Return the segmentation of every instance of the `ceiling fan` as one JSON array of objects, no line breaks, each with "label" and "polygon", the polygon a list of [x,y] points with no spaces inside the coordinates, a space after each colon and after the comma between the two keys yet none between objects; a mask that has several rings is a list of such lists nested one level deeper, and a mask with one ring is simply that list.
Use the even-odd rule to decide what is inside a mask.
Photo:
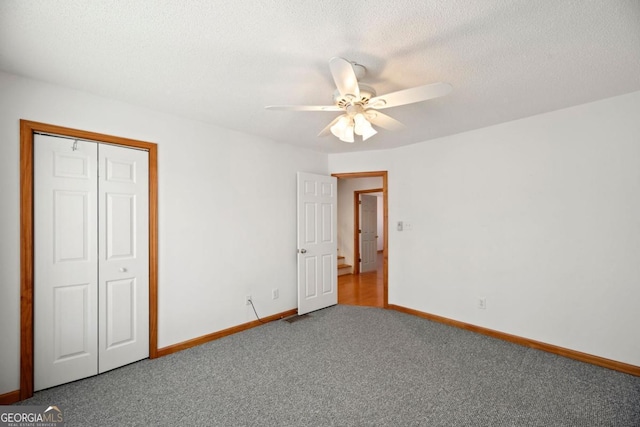
[{"label": "ceiling fan", "polygon": [[446,95],[453,89],[449,83],[435,83],[402,90],[378,96],[372,87],[358,82],[365,74],[365,67],[340,57],[332,57],[329,62],[330,70],[337,89],[333,96],[334,105],[320,106],[286,105],[272,105],[264,108],[274,110],[305,111],[343,111],[343,113],[327,125],[317,136],[325,136],[330,132],[344,142],[354,143],[354,135],[360,135],[363,141],[377,133],[372,124],[388,130],[398,130],[404,128],[403,124],[378,110],[419,102]]}]

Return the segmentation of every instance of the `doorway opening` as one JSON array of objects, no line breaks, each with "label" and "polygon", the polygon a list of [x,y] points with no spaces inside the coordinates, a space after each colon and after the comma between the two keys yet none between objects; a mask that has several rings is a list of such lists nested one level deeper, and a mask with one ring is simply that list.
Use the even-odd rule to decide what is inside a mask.
[{"label": "doorway opening", "polygon": [[[381,178],[382,184],[379,188],[358,191],[362,193],[376,191],[382,193],[383,243],[382,252],[378,256],[378,261],[381,265],[381,275],[374,272],[361,274],[359,268],[359,240],[356,226],[353,240],[354,254],[358,251],[358,257],[354,256],[353,267],[353,274],[339,277],[339,304],[341,297],[340,284],[349,281],[351,291],[344,290],[343,295],[348,292],[358,293],[356,305],[364,305],[388,308],[388,193],[388,171],[374,171],[370,172],[336,173],[331,175],[340,179],[368,178],[377,177]],[[358,201],[359,195],[354,192],[354,226],[359,223]]]},{"label": "doorway opening", "polygon": [[149,209],[148,223],[149,227],[149,358],[158,358],[157,343],[157,302],[158,260],[157,159],[157,145],[152,143],[29,121],[20,120],[20,169],[21,179],[20,183],[21,207],[20,242],[21,275],[20,330],[20,399],[23,400],[33,396],[34,388],[34,231],[34,134],[41,133],[56,135],[73,138],[90,140],[106,144],[116,145],[148,151]]}]

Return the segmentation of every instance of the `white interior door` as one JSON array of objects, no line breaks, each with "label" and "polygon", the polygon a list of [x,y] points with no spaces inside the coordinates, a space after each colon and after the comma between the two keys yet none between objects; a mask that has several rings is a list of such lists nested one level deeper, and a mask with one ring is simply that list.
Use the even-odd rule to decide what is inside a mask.
[{"label": "white interior door", "polygon": [[360,194],[360,257],[361,261],[360,266],[360,273],[376,270],[377,266],[377,197],[364,194]]},{"label": "white interior door", "polygon": [[39,390],[90,376],[148,357],[148,153],[144,151],[53,136],[35,135],[34,146],[34,390]]},{"label": "white interior door", "polygon": [[96,374],[98,365],[97,304],[97,144],[49,136],[35,135],[34,143],[34,389],[39,390]]},{"label": "white interior door", "polygon": [[149,357],[149,285],[148,172],[148,152],[111,145],[102,144],[98,147],[100,171],[98,183],[100,212],[99,219],[99,311],[99,373]]},{"label": "white interior door", "polygon": [[303,314],[337,304],[337,178],[328,176],[297,172],[297,187],[298,191],[297,204],[298,270],[298,315]]}]

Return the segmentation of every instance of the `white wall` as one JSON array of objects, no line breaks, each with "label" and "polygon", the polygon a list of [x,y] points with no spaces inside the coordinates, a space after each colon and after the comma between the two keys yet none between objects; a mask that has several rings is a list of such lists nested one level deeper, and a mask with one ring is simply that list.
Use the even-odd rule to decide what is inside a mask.
[{"label": "white wall", "polygon": [[[245,294],[252,294],[259,315],[264,316],[296,308],[296,170],[327,174],[327,155],[295,148],[198,122],[187,120],[72,90],[0,73],[0,237],[0,390],[0,394],[18,390],[19,384],[19,118],[158,143],[159,203],[159,346],[163,347],[254,320],[253,311],[243,303]],[[271,300],[271,288],[280,289],[280,299]]]},{"label": "white wall", "polygon": [[382,188],[382,177],[369,177],[367,178],[350,178],[338,179],[338,254],[345,257],[345,263],[350,265],[355,266],[354,255],[354,191],[372,189]]},{"label": "white wall", "polygon": [[[640,91],[630,94],[389,151],[329,155],[330,172],[388,170],[390,231],[389,240],[389,303],[640,366],[640,308],[640,105]],[[395,222],[401,220],[411,222],[414,229],[396,232]],[[486,297],[487,310],[477,309],[477,297]]]}]

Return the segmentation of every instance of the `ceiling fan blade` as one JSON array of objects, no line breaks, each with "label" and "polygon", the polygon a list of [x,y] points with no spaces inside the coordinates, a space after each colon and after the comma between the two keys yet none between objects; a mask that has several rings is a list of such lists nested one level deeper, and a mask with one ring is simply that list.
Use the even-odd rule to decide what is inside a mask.
[{"label": "ceiling fan blade", "polygon": [[356,98],[360,98],[360,93],[356,75],[351,63],[345,59],[338,57],[332,57],[329,62],[331,73],[337,88],[341,96],[352,95]]},{"label": "ceiling fan blade", "polygon": [[299,111],[342,111],[342,108],[335,106],[314,106],[292,105],[271,105],[265,107],[265,109],[274,110]]},{"label": "ceiling fan blade", "polygon": [[339,119],[344,116],[344,114],[337,117],[328,124],[318,135],[318,137],[320,137],[328,135],[330,133],[330,129],[334,124],[338,122]]},{"label": "ceiling fan blade", "polygon": [[434,84],[425,85],[398,91],[372,98],[368,103],[367,108],[381,109],[404,105],[419,102],[438,97],[443,96],[451,92],[452,86],[447,83],[432,83]]},{"label": "ceiling fan blade", "polygon": [[370,122],[375,125],[385,129],[395,131],[404,129],[405,125],[389,116],[380,112],[376,111],[367,110],[365,115]]}]

